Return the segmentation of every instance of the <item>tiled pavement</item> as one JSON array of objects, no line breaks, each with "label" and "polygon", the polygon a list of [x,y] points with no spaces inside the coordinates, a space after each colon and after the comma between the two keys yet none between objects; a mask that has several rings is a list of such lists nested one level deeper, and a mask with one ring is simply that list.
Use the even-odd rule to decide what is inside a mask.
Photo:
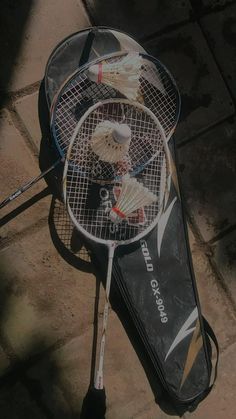
[{"label": "tiled pavement", "polygon": [[[235,327],[236,299],[235,275],[236,269],[236,199],[235,190],[236,176],[235,69],[236,65],[236,2],[211,0],[195,1],[152,1],[148,2],[116,0],[102,2],[86,0],[86,7],[92,21],[98,24],[106,24],[126,30],[141,39],[146,48],[164,62],[174,75],[180,88],[183,103],[180,123],[176,133],[182,189],[190,226],[190,237],[193,260],[203,311],[217,334],[221,351],[219,374],[216,386],[210,395],[194,413],[184,415],[198,419],[230,419],[235,417],[236,376],[235,369],[236,331]],[[41,181],[37,186],[3,210],[0,250],[1,262],[1,293],[0,372],[1,376],[0,417],[4,419],[31,418],[77,418],[89,380],[89,372],[95,284],[88,258],[80,251],[82,262],[78,271],[73,268],[57,253],[49,233],[48,216],[51,200],[47,194],[45,181]],[[23,8],[20,1],[14,4],[4,0],[0,6],[6,17],[4,23],[5,32],[1,33],[1,43],[5,64],[0,70],[1,86],[4,91],[0,123],[1,155],[0,178],[1,196],[5,196],[25,180],[38,173],[37,153],[40,145],[40,133],[37,111],[37,92],[47,59],[53,47],[66,35],[89,25],[89,19],[80,0],[30,2]],[[108,419],[163,419],[168,417],[155,405],[150,387],[135,353],[115,314],[111,313],[106,360],[106,373],[108,404]],[[66,242],[63,213],[58,202],[55,208],[58,233]]]}]

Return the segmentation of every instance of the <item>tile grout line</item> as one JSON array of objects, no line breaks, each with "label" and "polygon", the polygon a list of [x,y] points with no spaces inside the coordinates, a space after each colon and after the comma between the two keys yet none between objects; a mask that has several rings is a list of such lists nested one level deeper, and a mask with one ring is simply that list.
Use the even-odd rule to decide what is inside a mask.
[{"label": "tile grout line", "polygon": [[39,154],[39,152],[36,146],[33,141],[31,136],[24,123],[17,111],[13,102],[6,107],[6,108],[10,114],[13,123],[15,128],[17,129],[24,140],[29,150],[33,156],[36,162],[38,162]]},{"label": "tile grout line", "polygon": [[210,9],[206,10],[201,13],[198,12],[191,2],[191,9],[193,10],[190,10],[189,18],[184,20],[180,22],[174,23],[165,27],[158,31],[140,38],[138,38],[139,41],[144,43],[148,43],[165,34],[179,29],[183,27],[188,24],[195,23],[199,24],[199,20],[206,16],[208,16],[216,13],[226,9],[230,7],[234,4],[233,0],[228,4],[222,5],[223,6],[218,6],[214,9]]},{"label": "tile grout line", "polygon": [[[209,246],[224,237],[230,232],[235,230],[235,226],[232,226],[225,231],[221,232],[215,237],[207,242],[205,242],[194,220],[185,209],[189,222],[189,224],[195,237],[200,244],[206,251],[205,253],[210,265],[213,272],[217,281],[220,285],[230,303],[233,310],[234,314],[236,313],[236,305],[228,289],[223,276],[219,271],[214,261],[210,255],[212,254],[212,248]],[[235,116],[235,101],[229,88],[226,79],[223,74],[222,70],[214,53],[209,42],[208,37],[204,28],[202,24],[202,18],[208,14],[204,14],[197,17],[196,21],[202,34],[208,48],[213,58],[220,75],[229,94],[232,102],[234,106],[234,113],[228,117],[205,129],[201,134],[205,134],[215,127],[219,126],[223,121],[227,121],[231,119]],[[191,138],[184,141],[177,146],[179,150],[182,147],[198,138],[199,134],[197,134]],[[223,6],[220,10],[225,9],[232,6],[232,2]],[[215,9],[211,12],[214,13]]]},{"label": "tile grout line", "polygon": [[[148,412],[148,411],[153,405],[153,401],[155,404],[155,400],[153,399],[152,399],[136,412],[132,417],[132,419],[138,419],[141,414]],[[158,408],[158,405],[157,406]]]},{"label": "tile grout line", "polygon": [[226,345],[228,346],[220,347],[220,354],[222,355],[226,354],[229,349],[230,351],[230,348],[236,344],[236,338],[232,339],[234,338],[230,339],[228,344]]},{"label": "tile grout line", "polygon": [[223,238],[225,237],[236,230],[236,224],[233,224],[219,233],[211,239],[209,241],[205,242],[210,245],[213,245]]},{"label": "tile grout line", "polygon": [[[38,395],[37,390],[32,389],[32,382],[34,380],[27,376],[27,371],[35,366],[38,362],[42,361],[45,356],[50,356],[54,351],[59,350],[68,344],[72,340],[78,337],[79,338],[86,334],[93,326],[93,320],[84,329],[81,334],[71,334],[63,339],[59,339],[53,344],[41,352],[33,355],[26,360],[21,360],[17,355],[11,345],[5,337],[0,332],[0,343],[5,354],[10,362],[10,369],[6,374],[1,376],[1,381],[0,388],[7,383],[16,382],[22,383],[27,390],[32,401],[34,401],[40,410],[45,414],[47,419],[53,419],[54,416],[50,409],[45,404]],[[14,371],[14,363],[18,363],[19,363],[16,369]],[[11,364],[13,364],[13,368],[11,371]],[[63,392],[61,388],[62,394]]]},{"label": "tile grout line", "polygon": [[[214,61],[219,73],[220,74],[225,85],[225,87],[228,93],[235,108],[236,103],[235,102],[234,95],[233,97],[232,92],[229,86],[228,87],[227,79],[224,75],[221,67],[212,48],[210,43],[209,38],[205,29],[202,23],[202,18],[199,18],[197,22],[201,31],[202,35],[211,54],[214,60]],[[232,5],[233,4],[229,5],[227,5],[231,7]]]},{"label": "tile grout line", "polygon": [[227,355],[228,351],[232,349],[231,348],[236,344],[236,339],[234,340],[232,339],[229,343],[229,345],[226,345],[228,346],[222,349],[220,349],[220,354],[223,355]]},{"label": "tile grout line", "polygon": [[195,20],[190,17],[180,22],[174,23],[167,26],[158,31],[140,38],[137,37],[138,41],[141,42],[143,47],[146,48],[146,45],[148,49],[148,44],[155,40],[159,37],[163,35],[168,34],[182,28],[187,25],[194,22]]},{"label": "tile grout line", "polygon": [[212,130],[216,128],[226,122],[231,122],[231,120],[235,118],[236,114],[236,108],[233,113],[217,122],[212,124],[206,128],[204,128],[195,134],[194,134],[187,139],[185,140],[180,141],[176,140],[177,145],[177,149],[180,149],[189,144],[195,141],[200,137],[198,136],[202,136],[208,133]]},{"label": "tile grout line", "polygon": [[38,393],[37,389],[34,389],[32,385],[32,380],[30,379],[23,373],[21,379],[19,380],[24,386],[26,388],[31,401],[33,401],[37,406],[40,411],[44,414],[45,418],[50,419],[54,419],[55,417],[54,415],[48,407],[42,400],[38,394]]},{"label": "tile grout line", "polygon": [[40,87],[41,81],[42,80],[39,80],[31,84],[27,85],[20,89],[13,91],[9,91],[5,92],[6,100],[6,102],[14,102],[17,100],[26,96],[34,93],[38,91]]},{"label": "tile grout line", "polygon": [[19,132],[29,149],[36,161],[38,162],[39,151],[33,141],[31,136],[24,123],[24,122],[19,115],[15,107],[15,103],[18,99],[26,97],[38,91],[40,87],[41,81],[36,82],[16,91],[10,92],[6,92],[6,101],[5,108],[9,113],[14,126]]},{"label": "tile grout line", "polygon": [[27,227],[22,231],[18,232],[14,234],[8,238],[0,242],[0,252],[4,251],[13,244],[17,243],[23,238],[30,236],[41,229],[43,227],[47,225],[48,220],[48,216],[45,216],[33,225],[29,227]]},{"label": "tile grout line", "polygon": [[232,299],[231,294],[226,284],[223,276],[219,271],[214,261],[210,258],[209,261],[212,268],[216,275],[216,277],[218,280],[223,290],[229,301],[231,305],[235,315],[236,315],[236,304],[234,300]]},{"label": "tile grout line", "polygon": [[[165,27],[158,31],[142,37],[134,37],[140,42],[141,42],[143,47],[145,47],[145,44],[155,40],[155,39],[162,35],[176,30],[184,26],[189,23],[198,23],[199,25],[199,20],[206,16],[210,15],[223,10],[227,9],[233,5],[233,0],[228,4],[228,3],[224,5],[220,5],[213,9],[209,8],[202,12],[203,13],[198,13],[195,7],[191,1],[191,9],[189,14],[189,18],[187,18],[179,22],[174,23]],[[92,14],[92,10],[88,6],[85,0],[82,0],[82,3],[92,25],[96,25],[96,22]]]},{"label": "tile grout line", "polygon": [[218,5],[212,7],[210,6],[204,6],[205,11],[204,9],[202,12],[197,10],[197,6],[192,4],[196,1],[199,3],[199,0],[190,0],[191,2],[191,4],[197,19],[201,18],[205,16],[211,15],[226,9],[234,4],[234,0],[230,0],[230,2],[227,1],[226,4]]},{"label": "tile grout line", "polygon": [[212,249],[208,242],[205,242],[196,224],[193,219],[189,214],[187,210],[185,205],[184,204],[185,210],[185,211],[188,221],[188,225],[189,225],[196,240],[198,244],[200,244],[201,248],[205,250],[205,252],[204,253],[209,263],[213,273],[217,282],[220,286],[228,300],[234,313],[235,316],[236,314],[236,304],[232,298],[223,278],[212,258]]},{"label": "tile grout line", "polygon": [[[24,370],[18,376],[19,370],[15,370],[14,373],[10,371],[7,376],[8,377],[1,376],[1,384],[0,389],[3,384],[4,387],[4,377],[6,380],[5,384],[10,384],[12,379],[14,383],[21,383],[27,391],[30,401],[34,402],[37,406],[40,411],[45,415],[47,419],[53,419],[53,416],[47,407],[42,402],[37,396],[37,391],[34,390],[30,384],[30,381],[26,375]],[[2,334],[2,331],[0,334],[0,341],[2,348],[10,363],[10,365],[21,362],[20,358],[17,355],[11,345],[7,340]]]},{"label": "tile grout line", "polygon": [[[4,378],[9,380],[8,376],[14,376],[18,374],[24,373],[35,366],[37,363],[42,361],[45,356],[49,356],[56,351],[61,349],[64,347],[74,339],[83,337],[93,326],[93,320],[90,321],[86,327],[85,326],[80,334],[76,334],[72,333],[67,336],[63,338],[59,338],[52,344],[45,349],[40,352],[36,353],[24,360],[18,357],[11,345],[5,337],[0,332],[0,344],[5,354],[10,362],[10,364],[18,361],[21,365],[17,369],[13,369],[2,375],[1,380],[0,387],[5,384],[2,382]],[[17,381],[17,379],[14,380]]]},{"label": "tile grout line", "polygon": [[203,18],[204,17],[215,13],[225,9],[233,5],[233,0],[232,1],[232,3],[221,6],[218,6],[217,9],[211,10],[213,9],[205,10],[203,13],[199,14],[198,13],[193,5],[191,3],[191,9],[189,14],[189,18],[184,19],[183,21],[174,23],[165,27],[158,31],[145,36],[140,38],[137,37],[138,41],[144,44],[153,41],[158,37],[179,29],[183,27],[188,24],[194,23],[198,23],[199,19]]}]

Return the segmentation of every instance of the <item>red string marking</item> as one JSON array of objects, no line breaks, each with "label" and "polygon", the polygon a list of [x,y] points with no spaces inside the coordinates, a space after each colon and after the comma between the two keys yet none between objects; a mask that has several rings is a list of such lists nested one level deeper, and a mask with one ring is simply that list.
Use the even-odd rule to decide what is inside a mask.
[{"label": "red string marking", "polygon": [[102,63],[99,63],[98,66],[98,83],[100,83],[102,79]]},{"label": "red string marking", "polygon": [[115,207],[113,207],[112,210],[121,218],[126,218],[126,215],[121,211],[117,208]]}]

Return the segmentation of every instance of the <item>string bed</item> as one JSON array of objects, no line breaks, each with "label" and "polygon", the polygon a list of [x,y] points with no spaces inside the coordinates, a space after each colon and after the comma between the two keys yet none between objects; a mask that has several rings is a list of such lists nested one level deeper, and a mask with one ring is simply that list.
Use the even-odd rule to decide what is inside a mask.
[{"label": "string bed", "polygon": [[[124,99],[114,99],[99,103],[90,109],[81,120],[79,124],[79,129],[75,130],[74,137],[70,151],[69,161],[75,173],[80,172],[92,179],[102,181],[111,181],[128,173],[135,173],[140,171],[156,154],[161,152],[161,140],[162,132],[159,125],[156,124],[156,118],[142,105],[136,104]],[[128,125],[131,131],[131,139],[128,152],[120,162],[114,163],[107,163],[102,160],[92,151],[91,144],[92,137],[98,125],[103,121],[111,121],[117,123],[124,123]]]},{"label": "string bed", "polygon": [[[112,223],[109,217],[110,210],[116,204],[116,197],[120,190],[121,186],[121,182],[117,182],[112,185],[101,185],[90,180],[86,177],[75,171],[68,169],[67,180],[67,204],[73,214],[77,224],[85,231],[99,240],[112,240],[122,242],[131,241],[138,235],[146,230],[157,218],[162,208],[163,198],[166,192],[166,186],[167,182],[166,175],[166,159],[165,155],[162,151],[155,160],[151,162],[137,178],[139,181],[158,197],[158,201],[137,211],[131,216],[116,225]],[[161,185],[165,185],[165,190],[161,190]]]},{"label": "string bed", "polygon": [[[79,120],[85,111],[96,102],[111,98],[123,98],[124,96],[115,88],[102,83],[97,83],[90,80],[87,74],[90,66],[85,66],[78,71],[67,81],[59,92],[53,104],[51,112],[52,116],[51,121],[51,128],[56,142],[61,154],[66,154],[70,139]],[[158,118],[167,138],[173,133],[178,120],[180,105],[180,100],[178,91],[175,83],[171,75],[159,61],[147,55],[142,55],[142,65],[138,101],[151,110]],[[124,53],[101,60],[97,60],[96,63],[109,64],[119,64],[124,57],[129,60],[129,55]],[[132,53],[130,56],[130,62],[132,62]]]}]

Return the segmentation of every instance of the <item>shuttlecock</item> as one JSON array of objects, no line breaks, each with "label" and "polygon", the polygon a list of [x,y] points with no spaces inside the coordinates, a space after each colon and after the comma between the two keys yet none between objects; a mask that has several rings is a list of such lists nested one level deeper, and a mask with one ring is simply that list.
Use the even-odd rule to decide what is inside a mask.
[{"label": "shuttlecock", "polygon": [[103,161],[111,163],[115,163],[121,160],[125,155],[128,152],[131,139],[131,131],[128,125],[124,124],[117,123],[106,120],[99,123],[96,128],[91,138],[91,147],[94,153]]},{"label": "shuttlecock", "polygon": [[128,177],[123,180],[119,197],[115,205],[110,212],[110,218],[113,223],[119,223],[124,219],[128,217],[135,211],[143,207],[151,204],[157,201],[157,196],[151,192],[148,188],[144,187],[144,185],[138,182],[135,178],[130,178]]},{"label": "shuttlecock", "polygon": [[131,100],[137,100],[139,93],[141,68],[143,60],[139,54],[128,54],[123,58],[119,61],[111,63],[101,63],[93,65],[88,69],[87,74],[89,79],[97,83],[102,83],[106,85],[110,86],[117,90],[121,93],[127,98]]}]

